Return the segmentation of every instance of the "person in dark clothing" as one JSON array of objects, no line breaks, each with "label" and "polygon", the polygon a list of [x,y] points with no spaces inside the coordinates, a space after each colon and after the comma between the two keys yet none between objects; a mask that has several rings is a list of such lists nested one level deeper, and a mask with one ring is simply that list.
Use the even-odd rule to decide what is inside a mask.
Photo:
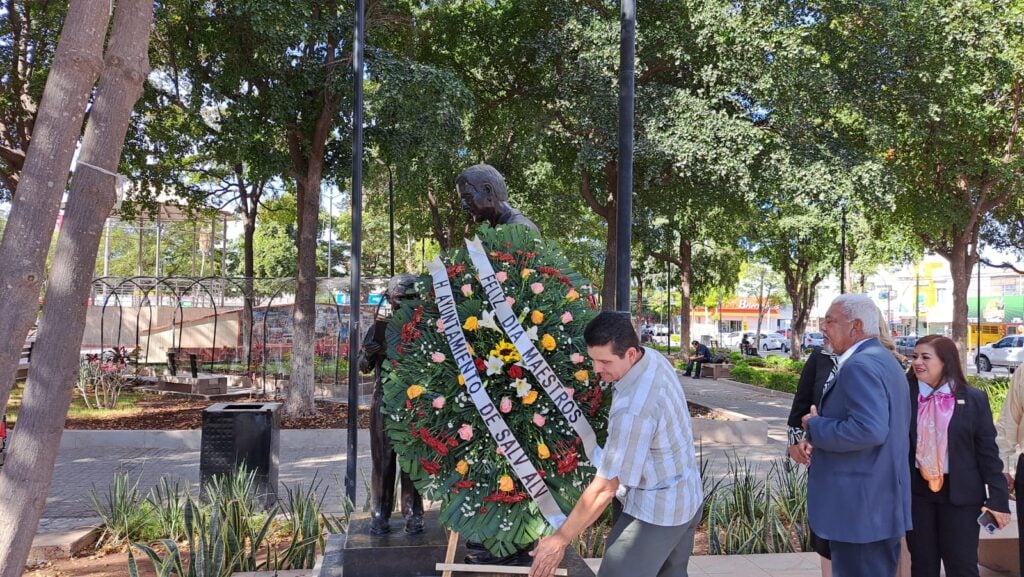
[{"label": "person in dark clothing", "polygon": [[685,370],[684,376],[696,378],[700,378],[702,364],[707,363],[711,361],[711,353],[707,346],[702,344],[699,341],[695,340],[691,343],[694,347],[695,353],[689,357],[689,361]]},{"label": "person in dark clothing", "polygon": [[[789,443],[788,454],[794,461],[806,465],[810,463],[811,447],[805,439],[805,432],[801,426],[803,416],[809,413],[812,405],[819,406],[825,385],[836,368],[836,356],[828,352],[822,347],[814,347],[802,370],[787,423],[789,430]],[[830,559],[831,555],[828,541],[819,537],[811,530],[810,535],[813,550],[826,559]]]}]

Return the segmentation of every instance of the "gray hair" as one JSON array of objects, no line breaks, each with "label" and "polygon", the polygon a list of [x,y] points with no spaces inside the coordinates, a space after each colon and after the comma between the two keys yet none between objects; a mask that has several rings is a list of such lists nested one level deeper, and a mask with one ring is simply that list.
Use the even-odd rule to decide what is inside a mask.
[{"label": "gray hair", "polygon": [[842,294],[833,299],[832,305],[838,305],[850,321],[860,320],[866,337],[878,337],[880,333],[880,311],[873,301],[867,295],[859,294]]}]

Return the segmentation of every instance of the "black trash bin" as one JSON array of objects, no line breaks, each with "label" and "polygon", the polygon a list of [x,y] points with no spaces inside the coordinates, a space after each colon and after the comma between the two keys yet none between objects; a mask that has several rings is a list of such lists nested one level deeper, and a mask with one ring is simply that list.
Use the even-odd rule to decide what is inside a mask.
[{"label": "black trash bin", "polygon": [[255,472],[258,493],[268,507],[276,503],[277,497],[281,403],[216,403],[204,410],[201,441],[200,474],[203,489],[214,476],[231,473],[240,464],[244,463],[248,469]]}]

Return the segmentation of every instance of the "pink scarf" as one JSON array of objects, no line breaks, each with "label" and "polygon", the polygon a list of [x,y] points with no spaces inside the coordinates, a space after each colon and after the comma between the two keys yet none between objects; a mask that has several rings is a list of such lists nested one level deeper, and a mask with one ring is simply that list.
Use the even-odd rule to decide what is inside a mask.
[{"label": "pink scarf", "polygon": [[948,426],[954,411],[955,403],[954,394],[934,392],[928,396],[919,395],[918,403],[916,459],[920,473],[927,482],[931,491],[938,492],[943,484],[943,475],[946,467],[948,438]]}]

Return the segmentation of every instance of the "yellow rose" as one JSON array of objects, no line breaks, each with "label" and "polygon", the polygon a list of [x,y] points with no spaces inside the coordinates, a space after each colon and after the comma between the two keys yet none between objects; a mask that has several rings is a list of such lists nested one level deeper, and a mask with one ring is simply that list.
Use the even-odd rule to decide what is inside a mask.
[{"label": "yellow rose", "polygon": [[531,322],[536,325],[541,324],[544,320],[545,316],[541,311],[534,309],[531,314]]},{"label": "yellow rose", "polygon": [[469,469],[468,463],[464,460],[460,460],[456,465],[455,470],[461,475],[466,475]]},{"label": "yellow rose", "polygon": [[514,487],[513,481],[511,477],[507,475],[502,475],[499,479],[498,485],[500,491],[507,492],[511,492]]},{"label": "yellow rose", "polygon": [[468,351],[471,356],[475,356],[475,352],[471,344],[467,343],[467,347]]},{"label": "yellow rose", "polygon": [[459,385],[464,386],[465,386],[466,382],[465,377],[460,373],[458,376],[458,381]]},{"label": "yellow rose", "polygon": [[538,396],[538,392],[535,390],[530,390],[523,399],[522,402],[525,405],[531,405],[537,400]]},{"label": "yellow rose", "polygon": [[407,397],[410,399],[414,399],[420,396],[425,390],[423,386],[416,384],[407,387]]},{"label": "yellow rose", "polygon": [[557,343],[554,337],[549,334],[545,333],[542,337],[540,341],[541,346],[544,350],[548,351],[552,351],[557,347]]},{"label": "yellow rose", "polygon": [[523,268],[521,272],[521,278],[525,280],[525,279],[529,277],[533,270],[529,268]]},{"label": "yellow rose", "polygon": [[537,452],[540,459],[549,459],[551,455],[549,449],[545,443],[539,443],[537,447]]},{"label": "yellow rose", "polygon": [[566,300],[570,302],[574,301],[578,299],[580,295],[579,294],[575,289],[570,289],[566,296]]},{"label": "yellow rose", "polygon": [[589,378],[589,374],[587,370],[581,370],[575,371],[574,376],[577,381],[583,382],[587,382]]},{"label": "yellow rose", "polygon": [[466,320],[463,325],[464,330],[473,331],[478,329],[479,325],[478,319],[474,316],[469,316]]}]

